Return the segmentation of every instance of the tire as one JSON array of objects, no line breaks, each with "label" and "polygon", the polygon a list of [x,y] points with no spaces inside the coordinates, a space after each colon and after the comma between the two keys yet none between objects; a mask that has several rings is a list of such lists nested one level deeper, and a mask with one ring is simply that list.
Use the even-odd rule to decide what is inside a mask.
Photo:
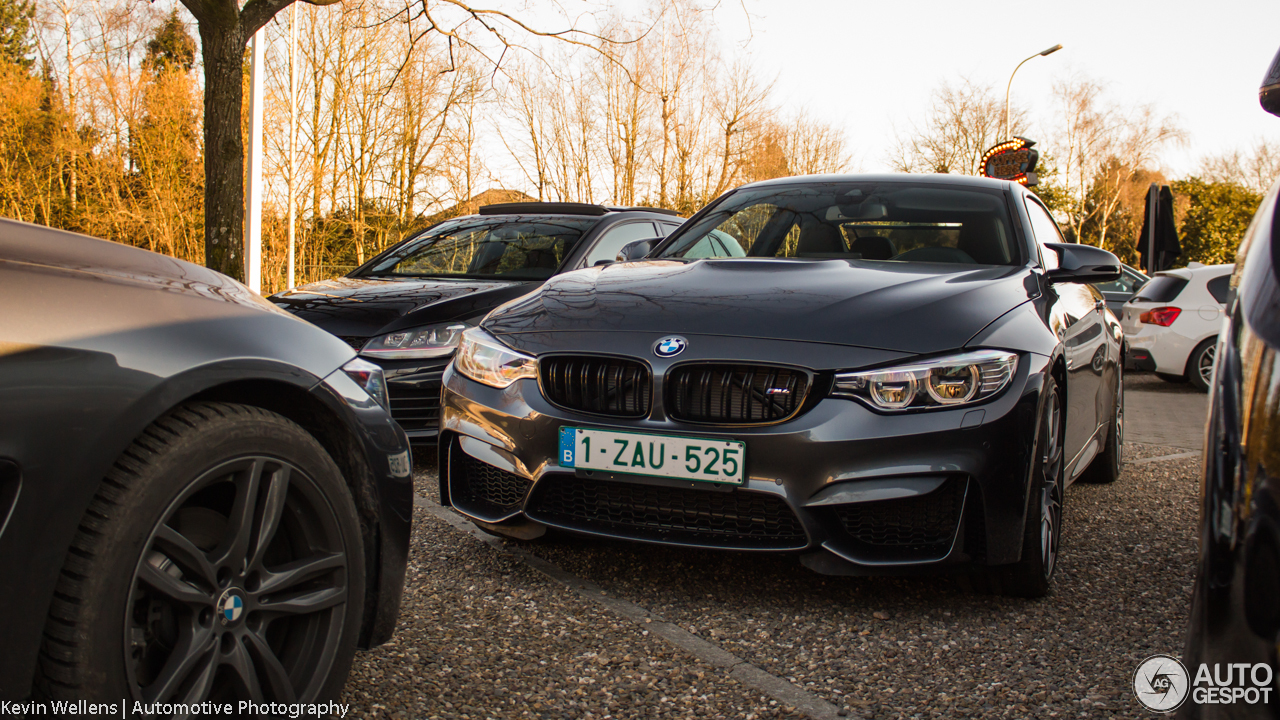
[{"label": "tire", "polygon": [[1206,340],[1196,346],[1188,358],[1186,376],[1193,387],[1202,392],[1208,392],[1212,379],[1216,354],[1217,337]]},{"label": "tire", "polygon": [[1124,404],[1124,380],[1122,364],[1117,364],[1117,388],[1105,445],[1101,452],[1095,457],[1080,478],[1084,482],[1100,484],[1111,484],[1119,478],[1122,468]]},{"label": "tire", "polygon": [[1051,376],[1046,382],[1045,400],[1042,407],[1033,464],[1021,560],[1015,564],[998,569],[997,577],[1000,590],[1005,595],[1027,598],[1039,598],[1049,593],[1057,563],[1062,524],[1063,494],[1065,490],[1063,447],[1063,396]]},{"label": "tire", "polygon": [[175,409],[148,427],[115,464],[102,482],[79,526],[62,569],[43,636],[36,692],[50,699],[127,698],[129,703],[252,700],[259,702],[323,702],[337,697],[349,671],[362,618],[365,572],[360,525],[352,497],[337,466],[316,439],[287,418],[252,406],[195,402]]}]

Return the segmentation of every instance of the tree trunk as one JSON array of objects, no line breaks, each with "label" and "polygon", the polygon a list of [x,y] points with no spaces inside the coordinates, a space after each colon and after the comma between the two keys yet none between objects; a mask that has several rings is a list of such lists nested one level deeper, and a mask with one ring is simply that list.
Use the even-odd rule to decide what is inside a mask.
[{"label": "tree trunk", "polygon": [[243,254],[244,230],[244,151],[241,120],[243,93],[243,63],[247,38],[240,22],[236,21],[225,28],[209,28],[210,23],[200,23],[205,79],[204,103],[205,175],[205,263],[207,267],[242,281],[244,277]]}]

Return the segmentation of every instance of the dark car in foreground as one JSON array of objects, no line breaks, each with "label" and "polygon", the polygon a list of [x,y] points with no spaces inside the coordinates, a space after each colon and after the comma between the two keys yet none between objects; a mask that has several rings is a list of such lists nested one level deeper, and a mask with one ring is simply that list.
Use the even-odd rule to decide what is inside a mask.
[{"label": "dark car in foreground", "polygon": [[236,282],[196,265],[123,245],[0,219],[0,618],[0,698],[125,703],[109,713],[133,717],[133,703],[314,702],[337,699],[356,649],[386,642],[395,628],[406,564],[412,501],[407,438],[387,413],[382,373],[336,338],[275,308]]},{"label": "dark car in foreground", "polygon": [[364,358],[383,368],[388,382],[392,414],[416,445],[434,443],[438,430],[441,377],[464,330],[502,303],[530,292],[557,273],[613,261],[622,247],[633,242],[666,237],[683,221],[672,212],[647,208],[622,208],[588,204],[528,202],[481,206],[479,214],[445,221],[389,249],[342,278],[313,283],[271,296],[277,305],[342,338]]},{"label": "dark car in foreground", "polygon": [[[1065,244],[1048,211],[1031,192],[1010,182],[952,176],[874,175],[801,177],[762,182],[731,191],[698,213],[643,259],[563,274],[467,330],[444,380],[440,474],[442,499],[489,531],[532,539],[547,529],[683,546],[797,554],[807,567],[826,574],[872,574],[979,568],[974,577],[1006,593],[1035,597],[1048,591],[1058,555],[1064,488],[1079,477],[1112,482],[1119,472],[1123,412],[1122,333],[1092,283],[1114,280],[1121,273],[1116,257],[1098,248]],[[724,253],[725,238],[740,249]]]},{"label": "dark car in foreground", "polygon": [[[1209,410],[1204,451],[1199,568],[1193,592],[1190,624],[1183,661],[1189,674],[1181,698],[1181,718],[1275,718],[1280,707],[1280,545],[1280,210],[1280,184],[1275,184],[1262,201],[1244,238],[1230,285],[1226,315],[1217,341],[1216,362],[1210,387]],[[1278,52],[1261,94],[1265,110],[1280,116],[1280,56]],[[1202,668],[1209,669],[1208,682],[1201,675]]]}]

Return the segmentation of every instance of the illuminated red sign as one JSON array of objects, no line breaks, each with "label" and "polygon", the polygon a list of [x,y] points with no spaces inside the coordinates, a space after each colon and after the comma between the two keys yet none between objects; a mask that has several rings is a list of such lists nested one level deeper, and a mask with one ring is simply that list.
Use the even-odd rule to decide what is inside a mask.
[{"label": "illuminated red sign", "polygon": [[981,172],[986,177],[1008,180],[1027,186],[1037,185],[1038,179],[1034,171],[1039,157],[1038,151],[1034,150],[1035,141],[1020,137],[1016,137],[1010,140],[999,143],[986,151],[981,162]]}]

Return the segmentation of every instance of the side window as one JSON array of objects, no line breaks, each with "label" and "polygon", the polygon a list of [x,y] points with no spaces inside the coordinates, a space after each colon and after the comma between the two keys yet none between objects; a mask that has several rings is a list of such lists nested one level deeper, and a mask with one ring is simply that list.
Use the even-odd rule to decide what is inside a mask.
[{"label": "side window", "polygon": [[660,231],[660,234],[664,237],[671,235],[674,231],[680,227],[680,224],[667,223],[663,222],[658,222],[657,226]]},{"label": "side window", "polygon": [[605,232],[596,242],[595,246],[589,251],[585,260],[585,266],[590,267],[602,260],[614,261],[622,247],[633,241],[651,239],[662,236],[654,228],[653,223],[645,221],[621,224],[613,227]]},{"label": "side window", "polygon": [[1111,282],[1094,284],[1094,287],[1104,292],[1129,293],[1133,293],[1136,289],[1139,281],[1137,277],[1125,273],[1117,280]]},{"label": "side window", "polygon": [[1218,304],[1225,304],[1227,300],[1231,275],[1227,274],[1212,279],[1207,282],[1207,290]]},{"label": "side window", "polygon": [[1045,243],[1066,243],[1050,214],[1039,203],[1027,198],[1026,207],[1036,241],[1040,246],[1041,255],[1046,269],[1052,269],[1057,268],[1059,262],[1057,253],[1045,247]]}]

